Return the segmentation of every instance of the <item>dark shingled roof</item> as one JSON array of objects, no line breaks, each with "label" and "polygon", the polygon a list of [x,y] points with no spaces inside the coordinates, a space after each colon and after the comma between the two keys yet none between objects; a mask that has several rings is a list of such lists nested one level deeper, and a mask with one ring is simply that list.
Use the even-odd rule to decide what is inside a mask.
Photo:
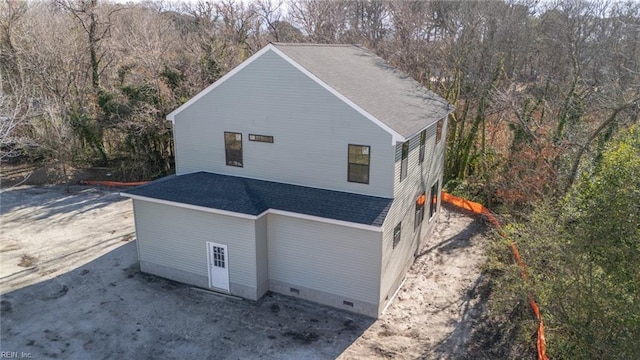
[{"label": "dark shingled roof", "polygon": [[122,192],[128,194],[222,210],[251,215],[258,215],[270,208],[285,211],[367,225],[382,226],[393,199],[320,189],[274,182],[203,172],[198,172],[178,176],[174,175]]}]

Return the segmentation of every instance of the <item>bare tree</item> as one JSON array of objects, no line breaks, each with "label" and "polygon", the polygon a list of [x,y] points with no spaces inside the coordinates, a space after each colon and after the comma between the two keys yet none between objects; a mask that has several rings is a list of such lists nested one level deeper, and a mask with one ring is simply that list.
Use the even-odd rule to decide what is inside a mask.
[{"label": "bare tree", "polygon": [[[111,18],[114,13],[123,9],[122,7],[114,7],[110,9],[98,5],[98,0],[55,0],[55,3],[70,13],[75,18],[87,35],[88,48],[90,55],[91,83],[94,89],[97,90],[100,84],[100,75],[103,70],[101,66],[105,53],[101,46],[101,42],[108,36],[112,25]],[[106,10],[103,15],[100,10]]]},{"label": "bare tree", "polygon": [[282,10],[283,4],[283,0],[274,1],[270,0],[260,0],[256,2],[256,8],[257,14],[261,17],[265,24],[267,28],[269,33],[274,41],[278,42],[282,41],[281,38],[279,25],[283,18],[283,14]]},{"label": "bare tree", "polygon": [[341,0],[333,1],[311,0],[290,0],[288,5],[292,20],[294,25],[301,29],[311,42],[320,43],[335,43],[340,41],[341,36],[345,33],[347,21],[347,2]]},{"label": "bare tree", "polygon": [[15,97],[4,94],[0,94],[0,161],[2,161],[22,155],[24,146],[33,145],[32,141],[20,130],[25,124],[28,114],[28,105],[24,104],[25,101],[24,96]]},{"label": "bare tree", "polygon": [[221,35],[226,41],[235,45],[240,52],[241,61],[251,53],[258,50],[259,44],[254,43],[253,39],[260,31],[260,27],[256,10],[253,4],[245,5],[244,3],[234,0],[226,0],[215,4],[217,14],[220,20],[220,26],[218,29]]}]

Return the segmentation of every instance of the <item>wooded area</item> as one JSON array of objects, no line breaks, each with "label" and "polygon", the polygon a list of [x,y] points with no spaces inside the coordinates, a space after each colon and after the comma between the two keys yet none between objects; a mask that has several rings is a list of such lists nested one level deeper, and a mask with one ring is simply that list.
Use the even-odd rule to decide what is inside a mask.
[{"label": "wooded area", "polygon": [[[1,1],[0,12],[0,141],[4,162],[17,156],[27,160],[56,162],[64,175],[68,166],[113,166],[121,180],[143,180],[156,178],[173,172],[172,130],[164,116],[270,42],[355,43],[365,46],[457,106],[449,121],[445,188],[510,216],[513,236],[523,243],[533,278],[547,279],[546,285],[535,283],[544,316],[551,318],[548,333],[551,356],[574,358],[639,358],[640,307],[640,207],[637,160],[640,156],[637,122],[640,111],[640,1],[552,1],[518,0],[481,2],[463,1],[388,1],[260,0],[245,2],[231,0],[191,3],[158,1],[137,4],[92,0],[59,0],[48,2]],[[516,289],[513,267],[493,265],[496,282],[504,281],[501,304],[518,302],[506,292],[526,296],[525,289]]]}]

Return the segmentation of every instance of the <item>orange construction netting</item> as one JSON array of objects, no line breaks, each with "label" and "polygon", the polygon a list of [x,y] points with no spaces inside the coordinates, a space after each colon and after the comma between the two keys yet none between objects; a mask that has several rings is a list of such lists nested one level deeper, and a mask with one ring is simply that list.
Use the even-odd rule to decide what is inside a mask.
[{"label": "orange construction netting", "polygon": [[[502,230],[502,226],[498,219],[486,208],[481,204],[467,200],[466,199],[454,196],[445,192],[442,192],[442,201],[470,211],[474,213],[484,215],[491,224],[499,231],[500,235],[506,238],[506,233]],[[537,345],[538,360],[547,360],[549,359],[546,354],[546,346],[543,321],[540,312],[539,307],[530,293],[529,296],[529,303],[538,321],[539,321],[537,333]],[[510,248],[517,264],[520,266],[522,274],[523,280],[527,280],[526,268],[525,264],[520,255],[516,244],[512,241]]]}]

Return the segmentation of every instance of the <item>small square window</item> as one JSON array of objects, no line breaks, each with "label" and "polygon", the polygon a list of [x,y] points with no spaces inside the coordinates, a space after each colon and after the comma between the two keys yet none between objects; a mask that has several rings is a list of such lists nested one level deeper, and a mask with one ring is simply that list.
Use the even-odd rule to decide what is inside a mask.
[{"label": "small square window", "polygon": [[400,241],[401,237],[401,223],[397,223],[399,224],[394,228],[393,239],[393,248],[395,248]]}]

